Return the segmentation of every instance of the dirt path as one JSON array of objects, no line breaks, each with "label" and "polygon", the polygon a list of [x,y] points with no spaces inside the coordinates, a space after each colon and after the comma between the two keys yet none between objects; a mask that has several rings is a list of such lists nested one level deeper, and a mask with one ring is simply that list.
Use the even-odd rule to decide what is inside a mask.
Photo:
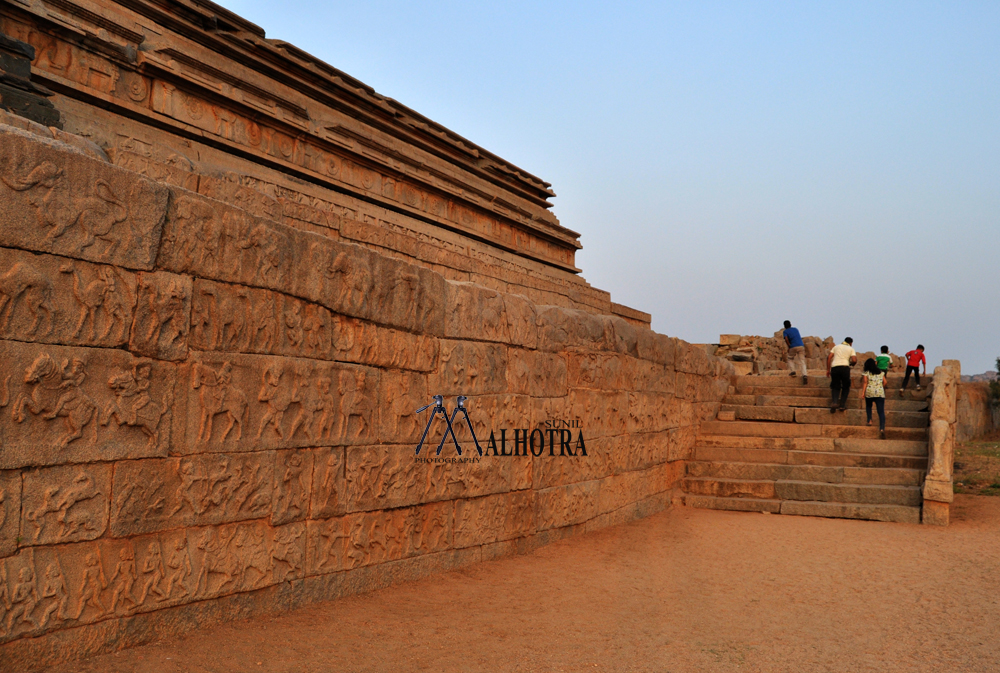
[{"label": "dirt path", "polygon": [[132,673],[213,672],[458,671],[790,671],[1000,671],[1000,498],[958,496],[949,528],[708,511],[679,508],[638,522],[550,545],[531,555],[508,559],[298,611],[281,617],[237,623],[190,636],[55,669],[58,673],[118,671]]}]

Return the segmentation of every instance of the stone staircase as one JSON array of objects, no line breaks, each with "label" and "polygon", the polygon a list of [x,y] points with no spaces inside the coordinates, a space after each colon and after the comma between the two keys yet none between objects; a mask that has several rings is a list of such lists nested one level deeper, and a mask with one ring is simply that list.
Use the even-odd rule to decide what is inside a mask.
[{"label": "stone staircase", "polygon": [[861,367],[856,367],[847,411],[829,412],[829,380],[823,371],[811,371],[807,385],[785,373],[740,376],[724,400],[716,420],[703,423],[682,483],[685,504],[692,507],[913,523],[920,523],[922,498],[921,488],[927,467],[930,376],[921,377],[922,391],[914,391],[914,381],[901,397],[899,390],[903,376],[889,375],[886,406],[886,439],[879,439],[877,415],[873,407],[873,425],[867,427],[863,401],[859,399],[858,382]]}]

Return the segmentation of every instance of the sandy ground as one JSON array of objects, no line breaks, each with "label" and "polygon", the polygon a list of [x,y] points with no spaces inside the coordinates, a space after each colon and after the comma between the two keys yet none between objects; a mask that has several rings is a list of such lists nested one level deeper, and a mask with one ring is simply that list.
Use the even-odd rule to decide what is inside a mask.
[{"label": "sandy ground", "polygon": [[231,624],[205,632],[53,669],[60,673],[110,671],[137,673],[184,672],[471,671],[790,671],[1000,671],[1000,498],[958,496],[949,528],[676,508],[645,520],[550,545],[528,556],[507,559],[271,618]]}]

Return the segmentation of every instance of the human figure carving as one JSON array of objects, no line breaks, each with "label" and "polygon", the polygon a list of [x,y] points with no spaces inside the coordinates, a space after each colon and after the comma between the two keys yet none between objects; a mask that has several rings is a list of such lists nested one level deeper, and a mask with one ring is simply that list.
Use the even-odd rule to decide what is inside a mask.
[{"label": "human figure carving", "polygon": [[236,430],[234,439],[239,440],[242,435],[242,428],[248,412],[248,406],[245,395],[237,388],[232,385],[232,364],[227,361],[216,371],[200,363],[194,363],[192,388],[200,389],[199,396],[201,411],[198,440],[204,442],[210,441],[212,434],[215,415],[224,414],[228,417],[229,423],[220,440],[225,441],[231,431]]},{"label": "human figure carving", "polygon": [[258,400],[267,404],[267,409],[264,413],[255,439],[260,439],[265,429],[271,427],[278,438],[283,439],[284,435],[281,427],[284,413],[291,404],[291,397],[280,389],[280,381],[283,375],[283,369],[277,365],[271,365],[262,373],[262,385],[258,395]]},{"label": "human figure carving", "polygon": [[235,561],[229,552],[228,545],[232,538],[233,533],[226,537],[220,532],[217,540],[212,530],[206,530],[198,541],[197,546],[203,552],[194,595],[205,596],[209,591],[211,575],[216,574],[223,576],[223,581],[215,591],[219,591],[234,582],[236,569]]},{"label": "human figure carving", "polygon": [[317,393],[317,411],[321,412],[315,435],[316,439],[329,438],[332,432],[338,408],[337,401],[331,391],[332,383],[332,379],[328,376],[319,376],[316,381]]},{"label": "human figure carving", "polygon": [[295,302],[285,314],[286,336],[290,345],[296,349],[303,341],[304,336],[302,324],[301,307],[300,303]]},{"label": "human figure carving", "polygon": [[161,581],[165,578],[165,572],[159,544],[155,541],[148,544],[146,558],[143,564],[143,572],[144,576],[142,589],[138,601],[138,605],[144,603],[147,597],[151,592],[156,594],[160,600],[166,599],[166,595],[160,586]]},{"label": "human figure carving", "polygon": [[40,627],[45,627],[54,613],[56,618],[61,622],[68,618],[69,595],[66,589],[65,580],[57,562],[48,564],[42,585],[41,602],[48,600],[39,622]]},{"label": "human figure carving", "polygon": [[328,340],[324,340],[323,335],[323,326],[318,310],[307,311],[302,321],[302,329],[305,336],[304,340],[305,348],[309,353],[316,353],[325,349],[324,345]]},{"label": "human figure carving", "polygon": [[183,197],[178,200],[173,214],[177,231],[184,232],[200,232],[195,235],[182,235],[176,239],[168,241],[168,251],[173,252],[175,258],[183,269],[189,270],[194,267],[201,241],[213,239],[212,230],[216,227],[214,210],[207,204],[202,201],[188,197]]},{"label": "human figure carving", "polygon": [[343,300],[343,305],[352,310],[356,310],[360,307],[371,288],[370,270],[347,252],[340,252],[327,263],[323,265],[324,275],[334,281],[334,290]]},{"label": "human figure carving", "polygon": [[233,479],[233,474],[229,471],[229,457],[222,457],[215,467],[209,471],[207,482],[207,488],[204,496],[201,501],[203,513],[213,506],[218,507],[227,501],[231,491]]},{"label": "human figure carving", "polygon": [[17,622],[18,625],[28,623],[33,628],[37,628],[38,624],[33,618],[32,613],[38,602],[38,595],[34,573],[30,568],[20,568],[18,579],[14,586],[10,601],[11,605],[7,617],[7,632],[10,633],[15,624],[15,619],[20,618]]},{"label": "human figure carving", "polygon": [[304,482],[304,466],[302,456],[298,453],[292,453],[288,458],[279,488],[278,498],[281,505],[281,511],[287,516],[296,517],[303,514],[303,503],[306,486]]},{"label": "human figure carving", "polygon": [[44,333],[50,331],[53,325],[51,301],[53,290],[51,280],[30,265],[22,262],[16,262],[10,269],[0,275],[0,329],[9,330],[15,304],[23,297],[23,302],[32,316],[32,322],[26,331],[33,335],[42,324],[43,314],[48,326]]},{"label": "human figure carving", "polygon": [[87,514],[71,516],[70,511],[75,505],[95,498],[102,495],[97,489],[90,474],[81,470],[74,479],[72,484],[64,489],[56,504],[57,510],[57,520],[61,525],[60,540],[76,534],[83,528],[95,531]]},{"label": "human figure carving", "polygon": [[[98,238],[109,244],[103,253],[104,258],[112,253],[118,242],[109,235],[115,225],[126,220],[128,212],[124,204],[117,198],[108,182],[102,179],[95,181],[92,195],[84,196],[73,193],[73,189],[66,179],[64,171],[50,162],[42,162],[22,178],[0,178],[7,186],[16,191],[29,192],[29,202],[36,207],[36,214],[40,225],[51,228],[45,239],[51,243],[64,234],[67,229],[79,224],[84,237],[77,250],[81,251],[94,244]],[[39,191],[44,194],[40,198],[36,195]]]},{"label": "human figure carving", "polygon": [[131,371],[120,369],[109,378],[108,385],[114,393],[114,400],[105,409],[99,420],[100,425],[106,426],[113,421],[118,426],[138,427],[148,438],[150,448],[159,444],[159,426],[162,418],[167,412],[171,403],[172,394],[169,387],[162,405],[152,402],[148,393],[152,366],[148,361],[135,364]]},{"label": "human figure carving", "polygon": [[302,565],[303,554],[296,541],[303,533],[303,529],[294,527],[285,527],[277,530],[274,540],[275,547],[271,554],[273,564],[276,570],[279,564],[284,564],[287,568],[285,575],[293,574],[301,569]]},{"label": "human figure carving", "polygon": [[324,402],[319,394],[309,383],[308,378],[302,377],[297,379],[293,389],[291,401],[299,403],[299,409],[292,423],[288,438],[293,438],[300,427],[308,440],[312,440],[320,435],[314,437],[313,433],[314,423],[317,413],[323,411]]},{"label": "human figure carving", "polygon": [[265,481],[259,474],[261,468],[260,464],[254,464],[250,469],[249,475],[244,474],[245,470],[241,470],[241,476],[238,485],[234,491],[233,498],[234,510],[238,512],[243,510],[245,505],[247,511],[255,511],[267,506],[270,501],[269,495],[262,491]]},{"label": "human figure carving", "polygon": [[198,497],[194,491],[197,484],[206,480],[204,476],[200,475],[193,462],[189,459],[180,461],[178,471],[181,482],[176,491],[177,504],[168,516],[172,516],[183,510],[185,505],[191,508],[192,513],[199,515],[203,513],[202,506],[202,499]]},{"label": "human figure carving", "polygon": [[178,280],[172,278],[162,289],[153,284],[145,285],[145,313],[141,318],[146,327],[143,333],[144,342],[159,347],[162,341],[165,349],[171,347],[184,333],[186,328],[185,321],[186,317],[185,304],[187,293]]},{"label": "human figure carving", "polygon": [[64,447],[82,436],[84,427],[94,418],[96,405],[80,388],[86,376],[84,362],[75,358],[71,363],[65,361],[61,369],[47,353],[41,353],[26,370],[24,384],[33,386],[31,395],[21,394],[15,403],[13,417],[18,424],[25,420],[25,410],[48,420],[64,416],[68,434],[60,439],[59,446]]},{"label": "human figure carving", "polygon": [[326,540],[323,546],[323,552],[321,555],[322,560],[319,564],[320,569],[330,564],[335,567],[341,564],[342,552],[338,547],[344,547],[337,544],[338,540],[344,540],[348,539],[348,535],[343,533],[340,520],[335,519],[327,522],[321,530],[320,536]]},{"label": "human figure carving", "polygon": [[84,571],[79,590],[80,602],[77,612],[74,618],[79,620],[88,604],[98,610],[98,617],[105,615],[108,611],[100,600],[101,593],[109,586],[103,570],[103,566],[98,552],[89,552],[85,558]]},{"label": "human figure carving", "polygon": [[175,586],[180,589],[182,598],[189,595],[190,590],[185,581],[192,573],[192,566],[186,537],[182,537],[174,542],[173,549],[170,553],[166,562],[167,569],[166,586],[163,597],[159,600],[168,600],[173,596]]},{"label": "human figure carving", "polygon": [[353,372],[345,369],[339,373],[340,410],[341,408],[340,421],[337,436],[341,438],[357,439],[363,437],[368,431],[368,423],[371,416],[371,401],[363,393],[365,375],[363,371]]},{"label": "human figure carving", "polygon": [[[133,588],[137,578],[134,555],[129,547],[120,549],[118,563],[111,579],[111,583],[114,587],[110,607],[110,611],[117,611],[118,605],[122,605],[123,610],[134,609],[140,605],[142,601],[137,601],[133,593]],[[126,600],[130,602],[131,606],[125,605]]]}]

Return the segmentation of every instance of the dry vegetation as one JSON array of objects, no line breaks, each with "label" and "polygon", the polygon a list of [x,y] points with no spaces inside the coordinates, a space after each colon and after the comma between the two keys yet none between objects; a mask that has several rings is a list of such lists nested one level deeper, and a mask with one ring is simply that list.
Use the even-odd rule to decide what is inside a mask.
[{"label": "dry vegetation", "polygon": [[956,448],[954,470],[954,492],[958,493],[1000,496],[1000,433],[995,433],[991,436],[958,444]]}]

